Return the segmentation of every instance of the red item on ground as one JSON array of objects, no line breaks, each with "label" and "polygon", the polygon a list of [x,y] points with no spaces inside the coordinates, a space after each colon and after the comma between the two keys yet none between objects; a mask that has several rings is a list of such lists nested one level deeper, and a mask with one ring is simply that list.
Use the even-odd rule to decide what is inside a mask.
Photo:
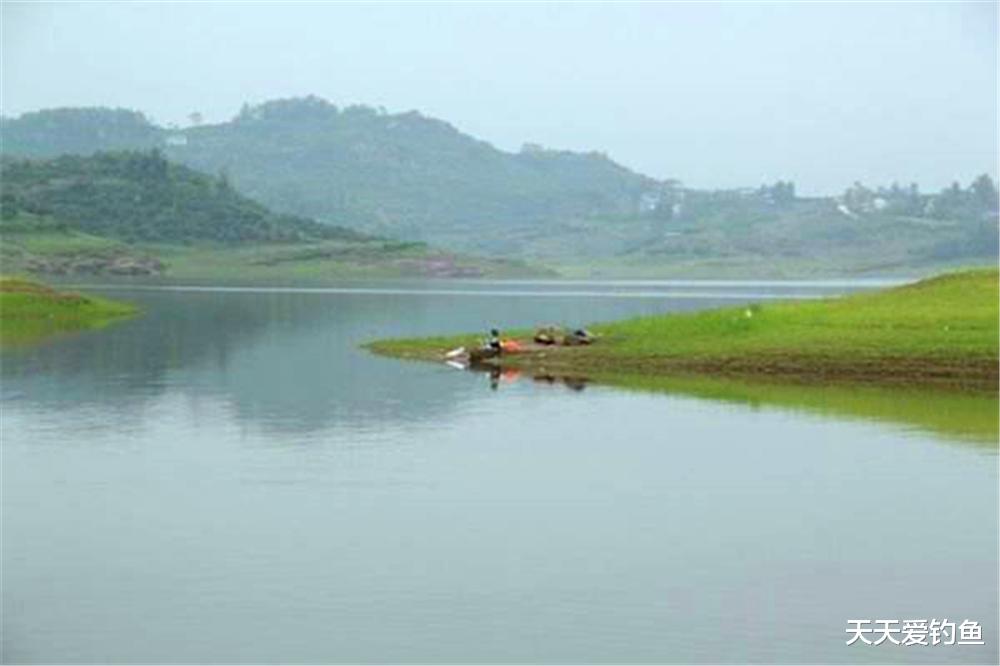
[{"label": "red item on ground", "polygon": [[501,340],[501,347],[502,351],[509,353],[516,353],[522,351],[522,347],[521,344],[514,340]]}]

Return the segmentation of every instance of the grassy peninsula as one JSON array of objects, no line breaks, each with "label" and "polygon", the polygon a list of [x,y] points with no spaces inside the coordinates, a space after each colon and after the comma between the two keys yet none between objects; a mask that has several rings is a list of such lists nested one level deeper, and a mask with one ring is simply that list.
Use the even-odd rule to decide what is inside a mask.
[{"label": "grassy peninsula", "polygon": [[115,320],[135,314],[137,310],[132,305],[107,299],[75,293],[61,292],[39,283],[18,278],[0,277],[0,348],[29,344],[54,334],[77,330],[100,328]]},{"label": "grassy peninsula", "polygon": [[[996,391],[998,376],[998,270],[980,269],[947,274],[897,288],[830,299],[779,303],[638,318],[590,327],[600,337],[594,345],[570,347],[530,347],[524,353],[504,355],[495,363],[539,373],[583,376],[598,380],[627,376],[635,378],[682,375],[720,375],[822,383],[835,382],[935,385]],[[372,352],[407,359],[440,360],[447,349],[478,344],[476,334],[445,337],[377,341],[367,345]],[[530,332],[512,332],[512,337],[529,342]]]}]

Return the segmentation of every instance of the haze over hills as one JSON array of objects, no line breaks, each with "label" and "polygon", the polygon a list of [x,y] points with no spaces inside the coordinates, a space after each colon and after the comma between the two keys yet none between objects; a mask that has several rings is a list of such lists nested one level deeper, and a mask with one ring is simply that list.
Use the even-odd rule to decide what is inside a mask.
[{"label": "haze over hills", "polygon": [[503,267],[497,262],[462,258],[435,250],[421,243],[393,241],[294,215],[277,213],[237,192],[225,176],[210,176],[167,160],[158,149],[146,151],[99,152],[92,155],[66,155],[49,159],[23,159],[4,156],[0,162],[0,234],[4,269],[59,274],[95,273],[100,274],[156,275],[166,272],[176,277],[227,277],[310,278],[352,273],[386,276],[419,275],[485,275]]},{"label": "haze over hills", "polygon": [[597,153],[558,152],[527,144],[519,153],[503,152],[440,121],[415,112],[392,114],[366,106],[340,107],[310,96],[249,106],[229,122],[178,129],[155,126],[137,111],[103,109],[54,109],[2,120],[4,154],[41,157],[122,148],[158,148],[171,159],[223,179],[244,194],[282,212],[392,238],[423,241],[448,248],[555,264],[568,274],[641,275],[701,274],[784,275],[925,271],[945,264],[995,262],[997,248],[995,184],[987,177],[934,194],[921,193],[915,185],[867,187],[859,183],[838,197],[797,197],[792,182],[735,190],[704,191],[686,188],[676,181],[659,181],[634,172]]},{"label": "haze over hills", "polygon": [[129,242],[164,242],[169,243],[216,242],[220,243],[334,240],[364,241],[373,239],[356,231],[286,214],[280,215],[238,193],[225,178],[210,176],[168,161],[156,150],[148,152],[98,153],[92,156],[66,155],[50,160],[29,160],[3,159],[2,218],[8,220],[24,215],[47,216],[85,232]]},{"label": "haze over hills", "polygon": [[65,109],[39,112],[4,121],[4,153],[31,156],[53,156],[63,153],[129,148],[161,147],[169,157],[208,173],[225,172],[242,192],[279,210],[398,237],[474,247],[488,245],[468,237],[479,232],[494,242],[503,238],[496,226],[537,225],[548,221],[600,215],[629,216],[642,194],[656,190],[657,182],[628,170],[597,153],[554,152],[530,146],[519,154],[506,153],[462,133],[445,122],[414,113],[388,114],[365,105],[340,108],[315,97],[302,99],[278,100],[246,108],[229,123],[172,130],[152,125],[140,114],[123,110]]}]

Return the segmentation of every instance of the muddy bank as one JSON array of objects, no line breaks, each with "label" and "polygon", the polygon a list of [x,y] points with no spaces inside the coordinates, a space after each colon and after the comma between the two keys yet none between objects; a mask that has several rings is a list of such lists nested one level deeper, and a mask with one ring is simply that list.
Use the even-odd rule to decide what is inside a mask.
[{"label": "muddy bank", "polygon": [[80,275],[147,276],[158,276],[164,273],[166,266],[162,261],[150,255],[125,252],[117,249],[103,252],[90,252],[83,254],[29,255],[18,258],[18,268],[34,274],[59,276]]}]

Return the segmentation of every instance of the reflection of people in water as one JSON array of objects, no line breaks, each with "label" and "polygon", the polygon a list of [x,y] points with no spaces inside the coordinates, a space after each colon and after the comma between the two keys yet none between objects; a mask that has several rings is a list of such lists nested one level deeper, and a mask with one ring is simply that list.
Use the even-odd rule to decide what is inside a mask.
[{"label": "reflection of people in water", "polygon": [[[497,391],[501,384],[511,384],[519,380],[522,375],[522,371],[515,368],[503,368],[499,366],[490,364],[482,364],[476,368],[471,368],[483,372],[488,373],[491,390]],[[585,389],[589,381],[586,377],[576,376],[557,376],[549,374],[530,374],[530,379],[536,382],[552,385],[559,383],[574,392],[579,392]]]},{"label": "reflection of people in water", "polygon": [[501,382],[510,384],[515,382],[521,377],[521,371],[513,368],[503,369],[497,366],[494,366],[489,369],[491,389],[496,390]]},{"label": "reflection of people in water", "polygon": [[569,376],[561,377],[550,374],[536,374],[531,377],[535,382],[542,383],[549,385],[555,385],[558,381],[574,392],[579,392],[584,390],[589,380],[585,377],[575,377]]}]

